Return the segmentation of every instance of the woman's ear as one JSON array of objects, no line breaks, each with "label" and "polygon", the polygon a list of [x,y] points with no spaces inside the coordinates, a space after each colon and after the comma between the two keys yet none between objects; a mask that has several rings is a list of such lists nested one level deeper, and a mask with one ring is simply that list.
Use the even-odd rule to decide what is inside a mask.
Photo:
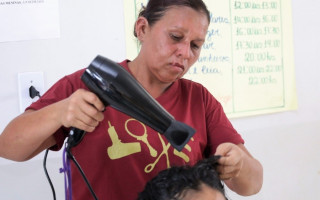
[{"label": "woman's ear", "polygon": [[149,25],[147,19],[144,17],[139,17],[136,22],[135,27],[135,32],[137,36],[137,39],[142,43],[144,39],[146,32],[147,29]]}]

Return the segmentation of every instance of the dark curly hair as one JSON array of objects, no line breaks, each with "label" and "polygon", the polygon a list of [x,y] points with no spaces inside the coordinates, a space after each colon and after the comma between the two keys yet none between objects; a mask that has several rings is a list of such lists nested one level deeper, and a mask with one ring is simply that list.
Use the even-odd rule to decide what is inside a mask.
[{"label": "dark curly hair", "polygon": [[221,157],[217,156],[213,156],[211,157],[200,161],[192,167],[188,165],[184,166],[176,166],[162,171],[155,177],[149,181],[146,185],[144,189],[139,195],[137,200],[178,200],[183,197],[186,190],[191,189],[196,191],[200,191],[201,184],[205,184],[212,188],[217,190],[225,196],[224,186],[222,183],[216,170],[216,166],[218,165],[217,160]]},{"label": "dark curly hair", "polygon": [[[159,20],[161,19],[161,18],[170,7],[177,6],[184,6],[189,7],[197,11],[202,12],[206,15],[209,23],[210,23],[210,13],[207,8],[205,4],[202,0],[149,0],[148,4],[144,7],[142,9],[139,14],[139,17],[142,16],[146,18],[150,26],[151,26]],[[136,37],[137,35],[134,28],[134,36]]]}]

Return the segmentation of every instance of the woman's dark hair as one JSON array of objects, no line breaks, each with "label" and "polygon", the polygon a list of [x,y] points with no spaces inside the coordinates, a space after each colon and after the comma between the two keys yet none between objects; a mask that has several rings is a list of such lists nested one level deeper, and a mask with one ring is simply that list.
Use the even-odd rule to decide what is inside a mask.
[{"label": "woman's dark hair", "polygon": [[216,170],[217,164],[218,166],[217,160],[221,157],[217,156],[214,156],[198,162],[195,166],[192,167],[188,165],[184,166],[177,167],[172,167],[168,169],[162,171],[155,177],[148,182],[145,187],[143,191],[138,195],[138,200],[178,200],[184,198],[185,192],[191,189],[191,190],[200,191],[201,189],[201,184],[205,184],[210,187],[222,193],[226,200],[224,185],[222,183]]},{"label": "woman's dark hair", "polygon": [[[149,0],[148,4],[144,7],[142,7],[142,9],[139,14],[139,17],[142,16],[146,18],[150,26],[151,26],[159,20],[161,19],[161,18],[170,7],[177,6],[184,6],[189,7],[197,11],[202,12],[207,16],[208,22],[210,22],[210,13],[207,8],[205,4],[202,0]],[[134,28],[134,36],[136,37],[137,35]]]}]

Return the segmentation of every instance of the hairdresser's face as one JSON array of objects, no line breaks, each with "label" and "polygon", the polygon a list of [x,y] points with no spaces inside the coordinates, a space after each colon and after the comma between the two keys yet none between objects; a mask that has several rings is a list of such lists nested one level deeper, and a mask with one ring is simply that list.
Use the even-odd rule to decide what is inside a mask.
[{"label": "hairdresser's face", "polygon": [[217,190],[210,187],[204,184],[202,184],[199,191],[191,190],[186,191],[185,196],[180,200],[226,200],[222,193]]},{"label": "hairdresser's face", "polygon": [[141,52],[144,57],[145,63],[151,73],[156,79],[166,83],[170,83],[182,77],[193,64],[195,63],[199,56],[203,43],[204,43],[208,27],[208,21],[205,14],[201,12],[198,12],[188,7],[173,7],[165,12],[164,16],[151,27],[146,25],[142,39],[139,38],[141,42]]}]

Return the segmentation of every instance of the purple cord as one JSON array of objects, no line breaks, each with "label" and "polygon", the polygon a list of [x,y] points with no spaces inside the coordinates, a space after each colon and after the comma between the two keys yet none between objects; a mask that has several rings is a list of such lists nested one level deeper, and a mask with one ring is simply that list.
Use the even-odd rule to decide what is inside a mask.
[{"label": "purple cord", "polygon": [[64,173],[65,191],[65,199],[68,200],[72,200],[72,193],[71,174],[70,161],[67,157],[66,148],[66,146],[63,151],[63,168],[60,168],[60,173]]}]

